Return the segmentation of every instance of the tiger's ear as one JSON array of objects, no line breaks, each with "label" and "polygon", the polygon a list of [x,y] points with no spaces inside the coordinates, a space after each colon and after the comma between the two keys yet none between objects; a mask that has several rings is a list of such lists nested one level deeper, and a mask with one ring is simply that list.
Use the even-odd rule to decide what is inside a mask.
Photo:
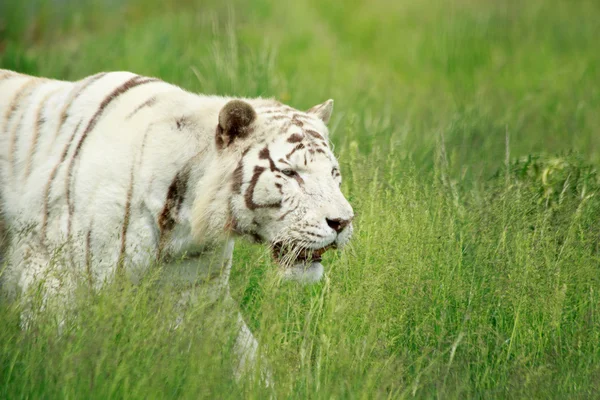
[{"label": "tiger's ear", "polygon": [[330,99],[325,102],[321,104],[315,106],[306,111],[307,113],[314,114],[326,124],[328,124],[332,114],[334,101]]},{"label": "tiger's ear", "polygon": [[219,111],[218,122],[215,141],[218,149],[222,149],[228,146],[238,138],[244,138],[251,133],[251,124],[255,121],[257,114],[251,105],[241,100],[231,100]]}]

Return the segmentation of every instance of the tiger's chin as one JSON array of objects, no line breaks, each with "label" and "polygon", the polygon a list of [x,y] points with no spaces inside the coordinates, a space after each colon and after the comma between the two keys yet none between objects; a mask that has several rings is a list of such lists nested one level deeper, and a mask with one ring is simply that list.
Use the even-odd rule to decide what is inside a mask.
[{"label": "tiger's chin", "polygon": [[318,282],[322,279],[324,270],[323,265],[319,262],[311,262],[304,263],[297,263],[291,267],[283,268],[280,273],[282,279],[288,281],[294,281],[303,284],[310,284]]},{"label": "tiger's chin", "polygon": [[301,249],[295,248],[290,249],[277,243],[273,247],[273,256],[280,265],[280,274],[283,280],[294,281],[304,284],[308,284],[315,283],[321,280],[323,275],[324,269],[321,263],[323,254],[330,249],[336,248],[335,243],[322,248],[316,249],[303,248]]}]

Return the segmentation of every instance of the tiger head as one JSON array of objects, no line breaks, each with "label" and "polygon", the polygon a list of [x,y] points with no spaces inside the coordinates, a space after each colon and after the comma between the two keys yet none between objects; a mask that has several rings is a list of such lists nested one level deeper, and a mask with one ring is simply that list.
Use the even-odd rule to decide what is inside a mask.
[{"label": "tiger head", "polygon": [[[333,101],[329,100],[304,113],[276,102],[264,100],[232,100],[221,109],[215,138],[217,153],[216,159],[229,160],[220,164],[223,171],[222,182],[215,183],[222,188],[215,198],[227,197],[227,209],[214,213],[223,216],[225,231],[248,237],[270,246],[284,278],[308,282],[319,281],[323,272],[321,257],[325,251],[341,247],[348,242],[352,234],[353,209],[340,190],[341,180],[339,165],[329,145],[327,124],[333,109]],[[208,225],[196,223],[194,228],[197,235]],[[206,206],[199,206],[204,215],[211,215]]]}]

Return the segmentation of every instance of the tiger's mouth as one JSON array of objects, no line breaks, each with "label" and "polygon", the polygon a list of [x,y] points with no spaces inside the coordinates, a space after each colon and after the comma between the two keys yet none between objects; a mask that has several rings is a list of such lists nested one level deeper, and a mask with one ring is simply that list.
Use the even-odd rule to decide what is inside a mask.
[{"label": "tiger's mouth", "polygon": [[295,265],[299,264],[306,265],[312,263],[318,263],[322,261],[322,255],[329,250],[337,248],[337,246],[333,243],[324,247],[316,249],[312,249],[303,247],[299,247],[291,245],[285,245],[281,243],[275,243],[272,248],[272,253],[274,258],[279,264],[286,265]]}]

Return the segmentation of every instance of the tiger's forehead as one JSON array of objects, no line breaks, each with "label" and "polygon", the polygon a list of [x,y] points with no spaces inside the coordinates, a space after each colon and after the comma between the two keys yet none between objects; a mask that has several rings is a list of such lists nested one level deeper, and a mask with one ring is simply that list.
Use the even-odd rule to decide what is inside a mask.
[{"label": "tiger's forehead", "polygon": [[317,131],[326,130],[326,128],[322,121],[314,115],[304,112],[298,110],[288,106],[282,105],[278,106],[257,107],[256,111],[263,124],[267,126],[272,125],[278,125],[282,134],[292,126],[301,128],[309,128]]},{"label": "tiger's forehead", "polygon": [[310,134],[313,138],[323,140],[326,146],[329,146],[325,138],[328,133],[327,128],[323,122],[317,117],[311,114],[300,111],[284,105],[285,106],[259,108],[256,110],[259,117],[260,123],[268,131],[274,136],[279,136],[287,134],[302,133]]},{"label": "tiger's forehead", "polygon": [[277,158],[281,158],[284,162],[288,162],[299,166],[307,166],[318,161],[325,161],[336,164],[337,163],[325,135],[317,131],[318,128],[308,124],[299,125],[293,121],[300,121],[292,119],[286,123],[282,127],[278,135],[271,141],[270,146],[273,150],[279,153]]},{"label": "tiger's forehead", "polygon": [[289,132],[278,142],[285,147],[292,148],[286,153],[285,157],[287,160],[300,166],[302,165],[306,166],[317,161],[327,161],[330,163],[337,164],[328,142],[323,135],[316,131],[311,129],[306,129],[300,132]]},{"label": "tiger's forehead", "polygon": [[329,142],[327,138],[328,132],[326,125],[315,115],[301,111],[275,101],[263,100],[258,104],[253,104],[257,115],[257,126],[254,133],[261,137],[259,141],[259,147],[268,147],[273,158],[279,162],[294,164],[299,167],[322,162],[332,163],[337,166],[337,161],[331,150]]}]

